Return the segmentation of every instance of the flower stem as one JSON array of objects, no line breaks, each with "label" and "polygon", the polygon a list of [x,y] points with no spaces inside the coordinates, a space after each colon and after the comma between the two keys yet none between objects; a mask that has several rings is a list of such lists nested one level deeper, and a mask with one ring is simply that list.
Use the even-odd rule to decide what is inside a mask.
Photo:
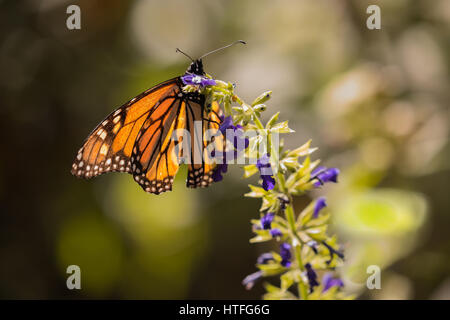
[{"label": "flower stem", "polygon": [[[302,259],[301,254],[301,246],[297,232],[295,224],[294,210],[292,204],[289,204],[286,208],[285,213],[286,220],[287,220],[291,231],[294,236],[296,243],[293,244],[295,252],[295,256],[297,261],[298,267],[302,273],[305,269]],[[299,298],[307,301],[308,297],[307,289],[303,281],[300,279],[298,283],[298,290]],[[292,197],[289,201],[292,203]]]}]

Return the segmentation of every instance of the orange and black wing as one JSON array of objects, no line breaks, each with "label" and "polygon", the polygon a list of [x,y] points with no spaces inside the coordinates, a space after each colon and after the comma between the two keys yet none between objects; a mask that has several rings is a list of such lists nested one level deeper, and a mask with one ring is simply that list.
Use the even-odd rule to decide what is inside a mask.
[{"label": "orange and black wing", "polygon": [[[198,93],[183,93],[182,88],[183,83],[180,78],[175,78],[148,90],[139,96],[131,100],[108,116],[90,135],[80,150],[72,167],[72,173],[79,177],[88,178],[112,171],[127,172],[133,175],[134,179],[146,192],[158,194],[172,189],[173,179],[179,167],[180,159],[187,159],[189,164],[188,180],[187,185],[191,187],[208,186],[212,181],[211,175],[215,166],[214,162],[210,157],[194,155],[194,150],[199,150],[200,155],[206,154],[206,142],[203,137],[206,129],[218,129],[221,121],[219,105],[215,103],[210,111],[205,111],[205,98]],[[186,138],[185,131],[190,135],[189,150],[180,146]],[[194,134],[196,120],[199,128],[200,134]]]},{"label": "orange and black wing", "polygon": [[158,194],[172,189],[173,179],[179,167],[180,152],[178,150],[177,146],[180,141],[174,138],[174,133],[177,134],[177,130],[181,129],[185,129],[185,111],[182,92],[179,86],[175,91],[175,95],[171,96],[162,103],[146,120],[137,136],[136,142],[132,152],[131,161],[132,170],[134,178],[146,192]]},{"label": "orange and black wing", "polygon": [[[195,188],[200,187],[208,187],[213,181],[213,174],[216,167],[215,159],[212,155],[212,150],[217,151],[223,151],[225,147],[225,137],[219,132],[219,127],[221,123],[222,112],[217,102],[213,102],[210,108],[201,108],[194,102],[187,102],[188,126],[195,128],[190,131],[196,134],[191,134],[191,140],[196,142],[191,145],[191,159],[194,159],[189,166],[187,180],[187,187]],[[208,148],[209,145],[213,148]],[[201,141],[199,137],[202,137]]]},{"label": "orange and black wing", "polygon": [[[214,160],[202,157],[206,152],[207,141],[204,140],[204,133],[206,128],[216,128],[217,132],[221,121],[218,115],[212,121],[205,121],[202,116],[212,117],[210,113],[205,113],[204,98],[197,94],[186,95],[181,92],[173,99],[168,99],[165,106],[156,112],[142,128],[138,135],[131,159],[134,178],[146,192],[158,194],[172,189],[173,179],[178,169],[181,160],[189,164],[187,184],[188,187],[207,186],[212,182],[211,176],[215,167]],[[218,104],[215,104],[217,115],[220,111]],[[197,154],[193,150],[198,150]],[[196,128],[198,132],[194,133]]]},{"label": "orange and black wing", "polygon": [[136,138],[142,127],[153,113],[157,112],[166,105],[168,101],[174,97],[175,93],[179,91],[179,82],[178,78],[174,78],[158,85],[148,90],[127,102],[104,119],[93,131],[88,137],[82,147],[79,151],[72,166],[72,174],[78,177],[87,178],[94,177],[107,172],[115,171],[132,173],[132,168],[131,157]]}]

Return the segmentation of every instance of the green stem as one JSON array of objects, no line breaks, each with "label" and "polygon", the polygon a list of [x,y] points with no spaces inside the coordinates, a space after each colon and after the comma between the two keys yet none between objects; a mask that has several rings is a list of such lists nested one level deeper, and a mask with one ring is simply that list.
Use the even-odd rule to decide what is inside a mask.
[{"label": "green stem", "polygon": [[[301,299],[308,300],[308,295],[307,288],[304,282],[300,279],[298,283],[298,290],[299,298]],[[301,256],[301,249],[300,244],[299,244],[295,246],[295,252],[297,261],[299,265],[299,267],[302,272],[304,271],[304,267]]]},{"label": "green stem", "polygon": [[[296,239],[296,243],[294,245],[294,251],[298,266],[301,272],[304,272],[305,268],[302,260],[300,243],[296,228],[295,221],[294,210],[292,204],[289,204],[286,208],[285,212],[285,216],[290,228],[291,232]],[[300,279],[298,283],[298,290],[299,298],[307,301],[308,297],[307,289],[304,282]],[[290,202],[292,203],[292,198],[290,198]]]}]

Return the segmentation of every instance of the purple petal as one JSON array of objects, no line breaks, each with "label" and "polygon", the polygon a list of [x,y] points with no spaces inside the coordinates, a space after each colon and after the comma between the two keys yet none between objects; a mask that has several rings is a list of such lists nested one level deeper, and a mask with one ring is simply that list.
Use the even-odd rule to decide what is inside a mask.
[{"label": "purple petal", "polygon": [[325,197],[321,197],[319,198],[318,198],[315,204],[314,208],[313,217],[316,218],[317,218],[319,213],[323,208],[327,206]]},{"label": "purple petal", "polygon": [[206,86],[215,85],[216,81],[200,75],[190,74],[186,74],[180,78],[182,79],[182,80],[185,85],[191,85],[204,87]]},{"label": "purple petal", "polygon": [[261,178],[265,179],[264,178],[263,176],[272,176],[273,173],[270,162],[270,155],[268,154],[264,154],[264,155],[259,158],[261,159],[258,159],[256,165],[260,172]]},{"label": "purple petal", "polygon": [[281,265],[287,268],[291,266],[292,263],[290,262],[292,261],[286,260],[283,259],[281,262]]},{"label": "purple petal", "polygon": [[326,170],[326,167],[322,166],[320,166],[316,167],[311,173],[311,176],[315,176],[319,173]]},{"label": "purple petal", "polygon": [[219,127],[219,130],[223,133],[221,134],[225,134],[227,129],[232,128],[233,126],[233,121],[232,116],[227,116],[229,117],[224,118],[222,122]]},{"label": "purple petal", "polygon": [[281,231],[277,228],[274,228],[270,230],[270,233],[272,237],[281,237],[283,235]]},{"label": "purple petal", "polygon": [[181,78],[183,82],[185,85],[189,85],[193,83],[192,82],[193,74],[187,74],[181,77]]},{"label": "purple petal", "polygon": [[261,177],[263,181],[262,185],[264,190],[268,191],[274,189],[275,184],[275,180],[272,176],[268,175],[262,175]]},{"label": "purple petal", "polygon": [[218,164],[213,173],[212,176],[214,182],[218,182],[222,180],[223,178],[222,173],[226,173],[228,165],[226,164]]},{"label": "purple petal", "polygon": [[261,218],[261,224],[262,228],[266,230],[271,228],[271,224],[274,218],[275,214],[274,212],[269,212]]},{"label": "purple petal", "polygon": [[340,172],[339,169],[335,168],[328,168],[330,169],[323,170],[315,175],[314,174],[313,179],[317,179],[318,181],[314,184],[316,187],[320,186],[324,183],[328,182],[332,182],[336,183],[337,181],[338,176]]},{"label": "purple petal", "polygon": [[212,175],[212,176],[214,182],[218,182],[223,180],[223,177],[220,171],[221,170],[215,170]]},{"label": "purple petal", "polygon": [[216,85],[216,81],[214,79],[204,78],[201,84],[201,86],[211,86]]},{"label": "purple petal", "polygon": [[344,286],[344,284],[342,280],[338,278],[333,278],[331,273],[328,273],[324,275],[322,279],[323,288],[323,292],[329,291],[328,290],[331,288],[335,286],[342,287]]},{"label": "purple petal", "polygon": [[282,260],[286,261],[290,261],[291,257],[292,257],[290,249],[291,249],[291,245],[287,243],[282,243],[280,246],[280,255],[282,259]]},{"label": "purple petal", "polygon": [[270,158],[269,154],[264,154],[264,155],[260,157],[257,161],[257,162],[256,166],[261,170],[263,168],[269,167],[270,165]]},{"label": "purple petal", "polygon": [[254,285],[254,283],[262,277],[262,271],[258,271],[256,272],[251,274],[244,278],[244,279],[242,282],[242,284],[247,288],[245,289],[250,290]]},{"label": "purple petal", "polygon": [[317,275],[315,271],[312,267],[310,263],[306,263],[308,264],[305,264],[306,273],[308,280],[310,288],[310,292],[314,291],[314,287],[319,285],[318,281],[317,280]]},{"label": "purple petal", "polygon": [[226,173],[228,169],[228,164],[224,163],[226,164],[222,164],[220,170],[221,168],[222,173]]},{"label": "purple petal", "polygon": [[249,139],[244,137],[244,133],[243,129],[240,128],[239,129],[237,125],[234,131],[234,139],[233,144],[234,142],[234,148],[240,151],[243,150],[244,150],[248,147],[249,143]]},{"label": "purple petal", "polygon": [[262,253],[257,259],[257,264],[266,264],[270,261],[275,259],[274,258],[272,254],[270,253]]}]

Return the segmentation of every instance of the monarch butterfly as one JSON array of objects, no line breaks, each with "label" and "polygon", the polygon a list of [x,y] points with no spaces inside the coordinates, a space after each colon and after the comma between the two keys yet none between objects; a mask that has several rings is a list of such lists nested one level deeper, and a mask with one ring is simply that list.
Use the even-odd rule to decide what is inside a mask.
[{"label": "monarch butterfly", "polygon": [[[157,194],[172,190],[173,179],[179,167],[179,159],[183,157],[189,160],[187,180],[187,186],[192,188],[209,186],[213,181],[212,175],[216,166],[214,162],[207,161],[202,157],[200,164],[192,161],[197,147],[204,156],[206,144],[203,133],[208,129],[218,129],[223,119],[221,110],[217,102],[207,107],[205,96],[199,92],[184,92],[183,88],[186,78],[190,78],[193,83],[202,83],[195,81],[206,79],[202,61],[205,56],[238,43],[246,43],[242,41],[237,41],[229,45],[210,52],[194,60],[179,49],[176,50],[187,56],[192,62],[184,75],[168,80],[153,87],[133,98],[110,114],[92,131],[79,151],[73,164],[71,172],[75,176],[83,178],[91,178],[107,172],[126,172],[132,174],[135,180],[146,192]],[[192,139],[189,155],[182,154],[183,149],[176,148],[184,137],[171,137],[180,129],[185,129],[194,137],[193,127],[194,121],[201,121],[201,142],[196,138]]]}]

